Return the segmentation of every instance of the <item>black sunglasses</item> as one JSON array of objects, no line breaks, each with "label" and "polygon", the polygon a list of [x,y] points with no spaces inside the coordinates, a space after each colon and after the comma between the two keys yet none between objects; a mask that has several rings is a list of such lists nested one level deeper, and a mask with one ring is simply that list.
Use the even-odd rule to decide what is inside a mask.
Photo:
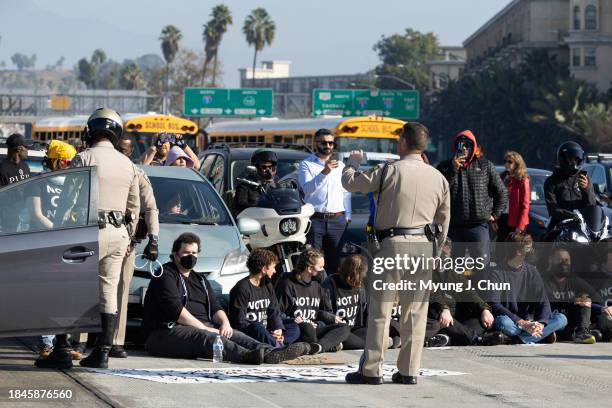
[{"label": "black sunglasses", "polygon": [[336,146],[336,142],[332,141],[319,141],[320,144],[325,145]]},{"label": "black sunglasses", "polygon": [[508,164],[512,164],[515,162],[511,160],[505,160],[505,163]]}]

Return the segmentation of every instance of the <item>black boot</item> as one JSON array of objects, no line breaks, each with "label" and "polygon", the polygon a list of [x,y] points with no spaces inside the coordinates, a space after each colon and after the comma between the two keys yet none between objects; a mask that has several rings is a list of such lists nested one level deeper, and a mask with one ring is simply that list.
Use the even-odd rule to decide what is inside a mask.
[{"label": "black boot", "polygon": [[113,345],[110,352],[110,357],[119,358],[127,358],[128,354],[124,347],[121,345]]},{"label": "black boot", "polygon": [[291,360],[304,355],[309,354],[311,349],[309,344],[304,342],[297,342],[299,343],[294,343],[282,348],[273,349],[268,351],[265,356],[264,362],[268,364],[278,364],[281,362]]},{"label": "black boot", "polygon": [[35,362],[35,366],[39,368],[64,369],[70,369],[73,367],[70,349],[67,339],[67,335],[63,334],[64,335],[56,335],[55,345],[53,350],[47,358],[40,357]]},{"label": "black boot", "polygon": [[108,359],[112,344],[113,333],[117,322],[117,314],[107,314],[101,313],[102,331],[98,344],[90,354],[90,355],[80,361],[80,365],[84,367],[99,368],[108,368]]}]

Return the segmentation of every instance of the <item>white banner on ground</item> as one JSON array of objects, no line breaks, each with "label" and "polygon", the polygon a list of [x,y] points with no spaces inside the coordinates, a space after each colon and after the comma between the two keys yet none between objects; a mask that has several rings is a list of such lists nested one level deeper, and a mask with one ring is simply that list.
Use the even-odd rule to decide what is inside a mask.
[{"label": "white banner on ground", "polygon": [[[357,370],[358,365],[335,365],[331,366],[315,366],[293,367],[278,366],[244,367],[229,367],[194,369],[81,369],[85,371],[170,384],[191,383],[248,382],[344,382],[345,374]],[[421,369],[419,375],[424,377],[437,376],[447,376],[464,375],[468,373],[431,369]],[[385,382],[391,382],[391,376],[396,369],[393,365],[383,365]]]}]

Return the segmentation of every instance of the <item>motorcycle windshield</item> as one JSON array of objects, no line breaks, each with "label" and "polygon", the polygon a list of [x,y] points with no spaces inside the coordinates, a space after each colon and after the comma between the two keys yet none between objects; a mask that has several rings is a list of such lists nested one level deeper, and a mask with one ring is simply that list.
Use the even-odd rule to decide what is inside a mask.
[{"label": "motorcycle windshield", "polygon": [[589,206],[580,210],[581,213],[587,226],[591,231],[596,232],[600,231],[604,225],[604,218],[605,216],[602,208],[598,206]]},{"label": "motorcycle windshield", "polygon": [[270,188],[260,198],[257,206],[261,208],[268,208],[276,210],[280,214],[298,214],[301,212],[302,202],[298,189],[284,188]]}]

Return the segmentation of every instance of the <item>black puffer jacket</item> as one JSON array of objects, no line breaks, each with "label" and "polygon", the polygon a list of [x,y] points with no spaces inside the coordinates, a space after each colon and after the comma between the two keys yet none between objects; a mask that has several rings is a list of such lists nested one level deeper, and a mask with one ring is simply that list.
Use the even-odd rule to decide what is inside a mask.
[{"label": "black puffer jacket", "polygon": [[451,196],[451,226],[464,226],[475,225],[487,222],[493,214],[497,220],[506,209],[508,200],[507,191],[493,164],[485,158],[473,158],[468,168],[462,167],[457,171],[453,167],[451,160],[444,161],[438,166],[438,170],[444,175],[448,182]]}]

